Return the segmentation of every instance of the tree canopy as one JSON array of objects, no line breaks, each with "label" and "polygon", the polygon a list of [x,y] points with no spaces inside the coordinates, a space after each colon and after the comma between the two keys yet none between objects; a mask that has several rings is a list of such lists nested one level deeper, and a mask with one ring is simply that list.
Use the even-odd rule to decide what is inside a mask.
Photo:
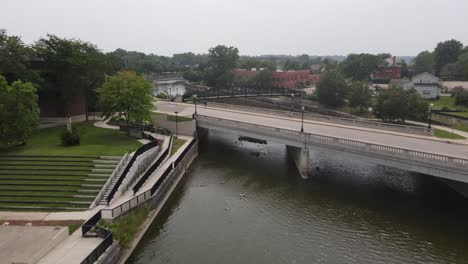
[{"label": "tree canopy", "polygon": [[423,51],[416,56],[414,60],[414,72],[415,74],[419,74],[425,72],[433,73],[434,62],[433,59],[433,53],[432,53],[428,51]]},{"label": "tree canopy", "polygon": [[321,104],[328,106],[335,107],[343,105],[345,101],[347,93],[347,85],[344,77],[339,71],[335,70],[331,70],[324,73],[321,77],[317,84],[316,89],[318,100]]},{"label": "tree canopy", "polygon": [[349,86],[349,91],[348,96],[349,106],[354,108],[358,108],[360,112],[364,112],[363,111],[368,109],[371,103],[372,95],[367,82],[362,82],[356,81],[358,82],[352,82]]},{"label": "tree canopy", "polygon": [[104,116],[109,117],[118,114],[124,116],[128,123],[133,122],[139,123],[148,119],[153,106],[152,91],[152,85],[142,77],[131,71],[119,71],[116,75],[109,77],[98,91],[99,95],[99,103]]},{"label": "tree canopy", "polygon": [[456,62],[463,51],[463,44],[457,40],[454,39],[438,43],[434,51],[434,65],[435,73],[438,77],[441,72],[443,67],[448,64]]},{"label": "tree canopy", "polygon": [[39,117],[38,98],[36,89],[32,83],[25,83],[21,81],[14,81],[10,86],[4,77],[0,75],[0,147],[8,147],[25,142],[39,123]]},{"label": "tree canopy", "polygon": [[374,112],[377,118],[391,122],[400,121],[404,123],[407,119],[411,117],[417,120],[425,120],[428,112],[428,103],[419,95],[415,89],[405,90],[401,87],[395,86],[391,86],[390,89],[384,90],[379,93],[374,108]]},{"label": "tree canopy", "polygon": [[356,81],[364,81],[369,80],[373,72],[381,65],[385,65],[385,59],[389,57],[389,54],[383,54],[375,55],[362,53],[364,54],[350,54],[344,61],[339,64],[339,67],[346,77],[350,78]]}]

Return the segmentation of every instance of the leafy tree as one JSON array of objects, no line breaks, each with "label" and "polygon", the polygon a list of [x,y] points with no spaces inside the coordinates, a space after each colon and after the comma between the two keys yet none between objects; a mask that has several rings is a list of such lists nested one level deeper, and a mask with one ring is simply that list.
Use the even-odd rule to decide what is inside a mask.
[{"label": "leafy tree", "polygon": [[236,68],[239,58],[239,52],[237,48],[233,47],[228,47],[221,45],[217,46],[209,49],[208,62],[208,66],[205,70],[206,77],[208,85],[215,85],[219,87],[228,85],[233,82],[233,77],[232,70]]},{"label": "leafy tree", "polygon": [[335,107],[343,105],[347,94],[347,87],[346,82],[344,78],[341,73],[336,70],[332,70],[324,73],[321,77],[317,84],[316,89],[318,99],[320,103],[328,106]]},{"label": "leafy tree", "polygon": [[456,98],[455,99],[455,104],[458,105],[468,106],[468,91],[460,87],[459,88],[455,88],[452,92],[452,97]]},{"label": "leafy tree", "polygon": [[98,91],[99,95],[99,103],[104,116],[110,117],[116,114],[120,114],[124,116],[128,124],[134,121],[138,123],[149,118],[150,112],[153,106],[152,91],[152,85],[142,77],[131,71],[120,71],[116,75],[109,77]]},{"label": "leafy tree", "polygon": [[400,121],[404,123],[410,117],[420,120],[426,120],[428,109],[427,101],[420,96],[414,88],[406,91],[401,87],[393,86],[388,89],[381,91],[378,96],[374,108],[374,112],[377,118],[387,121],[393,122],[396,121]]},{"label": "leafy tree", "polygon": [[414,60],[414,72],[415,74],[419,74],[425,72],[433,73],[434,62],[433,59],[433,53],[432,53],[428,51],[423,51],[416,56]]},{"label": "leafy tree", "polygon": [[30,83],[25,83],[21,81],[15,81],[10,85],[8,85],[6,79],[0,75],[0,147],[10,147],[25,142],[39,123],[39,113],[37,92],[35,87]]},{"label": "leafy tree", "polygon": [[454,39],[438,43],[434,51],[434,63],[435,73],[438,77],[441,72],[443,67],[447,64],[456,62],[458,58],[463,52],[463,44],[455,39]]},{"label": "leafy tree", "polygon": [[36,57],[44,62],[44,66],[42,70],[44,78],[44,91],[47,93],[57,93],[61,95],[66,107],[66,115],[70,117],[70,101],[75,96],[85,96],[86,104],[90,102],[96,101],[95,90],[103,83],[105,74],[110,67],[106,56],[98,50],[96,46],[90,43],[72,39],[61,38],[54,35],[47,35],[47,37],[42,38],[35,43],[34,48]]},{"label": "leafy tree", "polygon": [[203,73],[203,72],[196,70],[190,70],[185,72],[184,71],[183,77],[187,80],[191,82],[198,82],[202,81],[204,76]]},{"label": "leafy tree", "polygon": [[259,89],[262,90],[267,90],[272,88],[273,79],[272,78],[272,73],[269,69],[265,69],[261,71],[255,76],[255,80]]},{"label": "leafy tree", "polygon": [[459,56],[457,64],[458,64],[460,72],[459,71],[460,77],[464,80],[468,80],[468,51]]},{"label": "leafy tree", "polygon": [[367,82],[361,82],[357,81],[359,82],[352,82],[349,86],[349,91],[348,96],[349,106],[354,108],[358,108],[361,113],[365,110],[369,108],[372,97],[372,94],[369,88],[369,86]]},{"label": "leafy tree", "polygon": [[442,67],[442,69],[440,72],[440,77],[445,80],[456,80],[462,77],[462,72],[461,65],[457,63],[448,63]]},{"label": "leafy tree", "polygon": [[32,50],[23,43],[20,37],[16,36],[8,36],[6,30],[0,28],[0,74],[3,74],[9,84],[16,80],[31,81],[37,82],[38,78],[37,74],[29,69],[28,60],[32,54]]},{"label": "leafy tree", "polygon": [[408,65],[405,60],[402,60],[400,64],[401,68],[401,77],[404,78],[408,78],[412,77],[410,72],[408,68]]},{"label": "leafy tree", "polygon": [[362,81],[369,80],[372,74],[380,65],[384,64],[385,59],[390,55],[386,54],[374,55],[370,54],[350,54],[344,61],[339,64],[339,67],[346,77],[350,78],[356,81]]}]

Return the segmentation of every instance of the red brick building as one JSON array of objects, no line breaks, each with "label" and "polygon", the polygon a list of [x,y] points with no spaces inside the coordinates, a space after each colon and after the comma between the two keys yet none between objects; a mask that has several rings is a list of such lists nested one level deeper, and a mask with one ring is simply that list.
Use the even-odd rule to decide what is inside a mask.
[{"label": "red brick building", "polygon": [[309,80],[312,84],[316,85],[320,78],[320,74],[311,74],[313,75],[309,75]]},{"label": "red brick building", "polygon": [[396,57],[392,57],[392,63],[390,66],[380,67],[379,68],[373,75],[373,79],[400,79],[401,77],[401,67],[396,64]]},{"label": "red brick building", "polygon": [[[272,72],[272,86],[275,88],[293,89],[297,87],[298,83],[304,83],[308,81],[312,82],[318,78],[315,74],[311,79],[309,70],[300,70],[298,71],[274,72]],[[236,69],[233,71],[234,75],[238,76],[255,77],[258,71],[247,70],[243,69]]]}]

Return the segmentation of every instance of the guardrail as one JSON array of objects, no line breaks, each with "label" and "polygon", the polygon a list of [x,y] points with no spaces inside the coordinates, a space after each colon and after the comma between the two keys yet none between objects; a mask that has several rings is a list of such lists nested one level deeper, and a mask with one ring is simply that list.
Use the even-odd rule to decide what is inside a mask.
[{"label": "guardrail", "polygon": [[[95,263],[98,258],[113,244],[113,235],[112,231],[106,229],[100,228],[97,224],[102,217],[101,211],[98,211],[94,216],[89,219],[83,224],[81,228],[83,237],[100,237],[104,239],[80,264],[90,264]],[[87,233],[93,231],[93,235]]]},{"label": "guardrail", "polygon": [[145,203],[159,193],[158,190],[163,191],[167,189],[170,183],[175,179],[171,176],[179,172],[185,168],[186,164],[182,162],[184,157],[186,157],[189,152],[193,151],[193,147],[197,140],[193,139],[179,157],[179,158],[166,168],[158,180],[153,185],[150,189],[117,206],[111,209],[102,209],[103,214],[105,214],[106,218],[115,218],[127,212],[141,204]]},{"label": "guardrail", "polygon": [[117,176],[121,169],[123,165],[126,161],[128,159],[129,155],[130,154],[126,153],[125,154],[121,159],[118,164],[115,168],[110,177],[109,177],[104,185],[89,208],[94,208],[99,201],[101,201],[102,198],[106,192],[114,177],[115,178]]},{"label": "guardrail", "polygon": [[153,151],[152,153],[145,157],[139,162],[138,163],[134,172],[123,185],[122,189],[124,193],[125,192],[132,186],[134,182],[138,180],[140,176],[144,174],[153,162],[160,152],[160,150],[158,146],[156,146],[154,150],[150,150],[148,151]]},{"label": "guardrail", "polygon": [[[362,127],[378,129],[383,129],[392,131],[409,133],[425,135],[432,135],[433,130],[426,127],[422,127],[407,125],[391,124],[360,119],[356,119],[339,117],[335,117],[323,115],[316,114],[304,113],[304,119],[307,120],[319,121],[332,123]],[[251,112],[255,113],[286,117],[291,118],[301,119],[302,113],[296,110],[292,111],[285,111],[263,108],[258,107],[242,106],[238,106],[229,104],[217,103],[210,103],[216,107],[232,110],[247,112]]]},{"label": "guardrail", "polygon": [[217,125],[224,124],[221,126],[229,126],[236,129],[250,131],[262,131],[261,134],[265,134],[271,137],[281,138],[285,138],[290,141],[300,141],[304,140],[304,144],[313,143],[331,144],[342,147],[352,147],[353,150],[359,150],[367,152],[371,152],[380,154],[384,153],[401,158],[402,156],[428,162],[432,162],[434,161],[451,166],[468,166],[468,159],[457,157],[419,151],[397,147],[393,147],[384,145],[365,142],[354,140],[328,136],[312,133],[303,133],[298,131],[262,125],[253,124],[239,121],[228,120],[219,118],[197,115],[196,120],[202,122],[208,120]]},{"label": "guardrail", "polygon": [[134,186],[133,189],[133,194],[135,195],[141,187],[160,165],[168,156],[170,154],[172,139],[173,139],[172,134],[170,137],[168,146],[156,161],[144,174],[137,182]]},{"label": "guardrail", "polygon": [[108,205],[112,199],[122,183],[136,159],[136,158],[146,151],[152,148],[157,146],[157,141],[153,141],[144,145],[137,150],[126,167],[111,191],[108,196],[106,200]]}]

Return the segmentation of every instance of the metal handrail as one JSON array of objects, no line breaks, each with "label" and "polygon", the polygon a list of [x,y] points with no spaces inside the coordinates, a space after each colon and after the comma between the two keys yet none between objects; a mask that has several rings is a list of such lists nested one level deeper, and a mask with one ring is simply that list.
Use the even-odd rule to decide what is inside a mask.
[{"label": "metal handrail", "polygon": [[244,122],[225,119],[200,115],[196,115],[197,122],[200,118],[216,120],[220,122],[228,122],[236,124],[241,124],[248,126],[273,130],[275,135],[279,132],[289,133],[295,136],[295,138],[305,135],[305,140],[309,139],[309,143],[314,138],[320,140],[321,142],[342,144],[355,147],[359,147],[364,150],[376,152],[385,152],[393,154],[403,155],[423,159],[428,159],[440,162],[458,165],[468,166],[468,159],[452,156],[438,154],[420,151],[397,147],[393,147],[384,145],[354,140],[322,135],[308,132],[304,133],[293,130],[281,128],[278,128],[266,125],[258,125]]},{"label": "metal handrail", "polygon": [[[409,125],[391,124],[360,119],[356,119],[340,117],[335,117],[323,115],[318,114],[304,113],[304,117],[319,119],[332,122],[335,121],[340,121],[348,123],[357,124],[361,123],[364,124],[374,126],[378,128],[396,128],[404,130],[409,130],[425,132],[431,132],[432,130],[425,127],[421,127]],[[252,110],[252,112],[264,112],[262,114],[273,114],[288,115],[300,114],[300,111],[293,111],[295,112],[271,109],[256,107],[246,106],[238,107],[233,105],[220,103],[211,103],[221,108],[228,108],[228,110],[243,111],[246,109]]]}]

